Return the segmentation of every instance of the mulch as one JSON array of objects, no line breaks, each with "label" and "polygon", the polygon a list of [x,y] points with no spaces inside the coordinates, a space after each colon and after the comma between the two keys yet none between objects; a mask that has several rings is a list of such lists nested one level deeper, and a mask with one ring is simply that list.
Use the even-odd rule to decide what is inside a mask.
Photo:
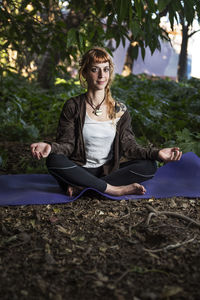
[{"label": "mulch", "polygon": [[[200,283],[200,203],[199,199],[175,198],[165,199],[129,200],[114,201],[89,194],[71,203],[58,205],[33,205],[9,207],[0,207],[0,299],[26,299],[30,300],[35,299],[43,300],[50,299],[60,300],[71,299],[136,300],[151,299],[200,299]],[[27,164],[36,164],[30,157],[28,144],[10,143],[0,143],[0,153],[7,153],[6,160],[1,169],[0,174],[10,174],[23,173],[27,171]],[[150,210],[152,207],[160,212],[173,212],[179,215],[158,214]],[[198,224],[182,219],[183,215],[195,220]]]}]

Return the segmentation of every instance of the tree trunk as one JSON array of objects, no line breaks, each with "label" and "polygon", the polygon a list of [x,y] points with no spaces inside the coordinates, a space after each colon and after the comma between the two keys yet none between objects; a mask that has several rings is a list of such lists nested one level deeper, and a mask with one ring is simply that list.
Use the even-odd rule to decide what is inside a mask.
[{"label": "tree trunk", "polygon": [[122,76],[126,77],[127,76],[131,74],[132,72],[134,61],[134,59],[132,55],[132,51],[134,46],[133,46],[131,42],[130,43],[127,50],[125,60],[125,62],[123,67]]},{"label": "tree trunk", "polygon": [[[45,53],[39,63],[38,68],[38,73],[37,80],[41,87],[48,89],[52,86],[54,79],[54,75],[55,69],[60,59],[60,53],[58,49],[50,49],[54,47],[49,44]],[[66,27],[64,28],[66,34],[71,28],[78,28],[81,22],[84,18],[84,15],[81,13],[75,13],[74,11],[70,11],[66,17],[64,15],[63,17],[65,20]]]},{"label": "tree trunk", "polygon": [[45,89],[48,89],[53,85],[54,75],[55,68],[59,61],[59,54],[58,52],[55,58],[54,58],[49,50],[47,50],[43,56],[38,67],[38,73],[37,80],[41,87]]},{"label": "tree trunk", "polygon": [[188,32],[189,30],[189,26],[185,24],[184,20],[182,20],[182,37],[181,50],[179,56],[178,66],[177,75],[177,80],[179,81],[183,81],[181,80],[187,79],[187,54],[188,42],[189,36]]}]

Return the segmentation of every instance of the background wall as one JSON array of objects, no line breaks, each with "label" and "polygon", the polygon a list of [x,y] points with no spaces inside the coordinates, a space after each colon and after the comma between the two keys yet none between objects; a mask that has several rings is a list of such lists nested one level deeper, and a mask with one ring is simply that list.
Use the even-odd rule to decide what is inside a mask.
[{"label": "background wall", "polygon": [[[179,30],[171,34],[171,39],[172,45],[168,42],[161,42],[161,51],[156,50],[152,56],[149,49],[146,50],[145,60],[142,59],[141,54],[139,54],[138,58],[134,63],[133,70],[133,74],[137,74],[144,73],[151,75],[158,76],[167,76],[175,79],[177,72],[178,58],[180,50],[181,40],[181,34]],[[189,39],[188,50],[188,78],[193,77],[200,78],[200,57],[199,53],[200,43],[200,32],[198,32]],[[116,73],[121,74],[123,67],[125,59],[126,52],[128,45],[128,40],[124,49],[122,45],[114,52],[114,57],[115,69]],[[196,30],[200,27],[196,24],[193,26]]]}]

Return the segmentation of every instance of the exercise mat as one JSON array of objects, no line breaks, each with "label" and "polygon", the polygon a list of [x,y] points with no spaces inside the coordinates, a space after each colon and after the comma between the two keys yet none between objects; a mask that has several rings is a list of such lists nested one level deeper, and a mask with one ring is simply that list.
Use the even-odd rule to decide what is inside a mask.
[{"label": "exercise mat", "polygon": [[171,162],[166,164],[158,169],[153,179],[148,180],[143,183],[147,191],[144,195],[126,195],[117,197],[101,193],[93,189],[89,188],[84,189],[78,196],[70,198],[64,194],[53,177],[47,174],[30,174],[8,175],[0,175],[0,206],[17,205],[46,204],[67,203],[75,200],[79,198],[87,191],[92,190],[96,192],[96,198],[98,194],[114,200],[131,199],[139,200],[143,198],[165,198],[179,196],[191,198],[196,197],[200,197],[200,158],[192,152],[188,152],[182,156],[181,161]]}]

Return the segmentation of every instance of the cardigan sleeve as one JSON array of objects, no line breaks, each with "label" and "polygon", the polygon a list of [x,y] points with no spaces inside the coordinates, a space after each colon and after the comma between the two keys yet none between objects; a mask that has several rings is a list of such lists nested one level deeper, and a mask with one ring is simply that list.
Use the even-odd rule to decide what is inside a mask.
[{"label": "cardigan sleeve", "polygon": [[122,117],[123,120],[121,125],[120,136],[120,148],[123,156],[124,156],[128,159],[144,159],[159,160],[158,153],[160,149],[156,148],[151,145],[147,147],[143,147],[136,142],[135,136],[132,130],[131,122],[131,118],[129,113],[126,109],[126,111]]},{"label": "cardigan sleeve", "polygon": [[52,148],[51,149],[51,153],[62,154],[67,155],[65,156],[70,156],[74,149],[75,145],[75,128],[76,110],[76,106],[72,99],[68,99],[70,100],[67,100],[63,107],[59,120],[57,131],[56,140],[56,142],[51,143]]}]

